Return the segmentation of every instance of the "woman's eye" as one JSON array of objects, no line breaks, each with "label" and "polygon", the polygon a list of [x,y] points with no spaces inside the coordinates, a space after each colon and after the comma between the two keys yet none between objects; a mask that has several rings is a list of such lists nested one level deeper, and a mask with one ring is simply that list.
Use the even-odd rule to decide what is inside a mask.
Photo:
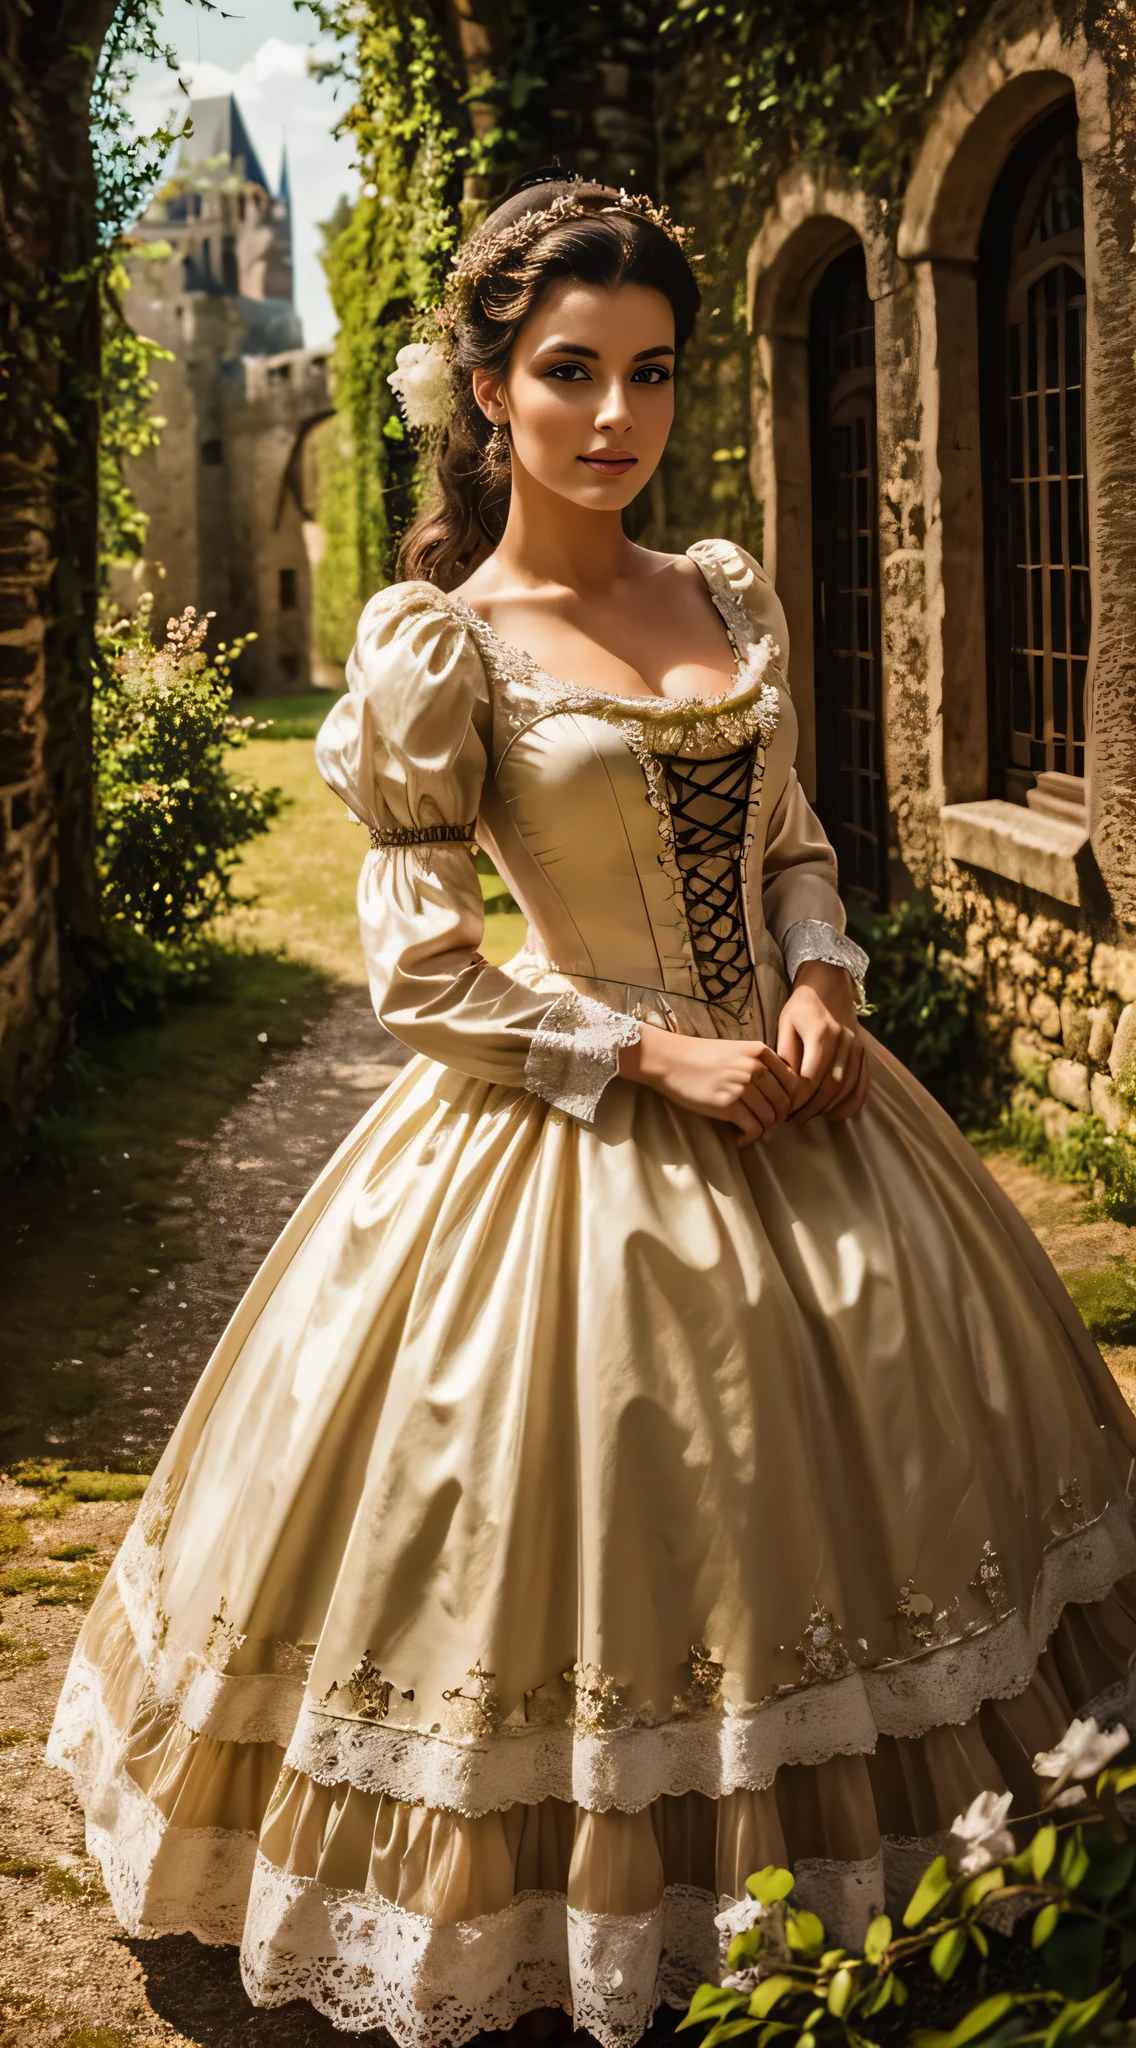
[{"label": "woman's eye", "polygon": [[655,385],[670,381],[671,372],[662,365],[649,365],[642,366],[634,372],[631,381]]},{"label": "woman's eye", "polygon": [[549,377],[561,381],[575,381],[588,380],[588,374],[582,365],[577,363],[564,363],[554,366],[548,373]]}]

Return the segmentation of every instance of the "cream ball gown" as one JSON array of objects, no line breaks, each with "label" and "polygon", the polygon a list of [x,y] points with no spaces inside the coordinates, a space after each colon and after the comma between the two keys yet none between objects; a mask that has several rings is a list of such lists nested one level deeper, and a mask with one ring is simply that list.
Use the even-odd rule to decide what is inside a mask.
[{"label": "cream ball gown", "polygon": [[[501,641],[460,599],[418,582],[383,591],[364,611],[349,680],[317,743],[322,773],[372,833],[358,896],[377,1015],[417,1055],[339,1148],[275,1245],[208,1363],[77,1645],[48,1752],[73,1778],[117,1914],[135,1936],[180,1931],[239,1947],[248,1995],[263,2006],[303,1997],[349,2032],[384,2026],[404,2048],[458,2044],[540,2006],[562,2006],[606,2048],[638,2039],[658,2002],[680,2003],[716,1962],[715,1914],[758,1866],[786,1860],[832,1929],[849,1933],[929,1858],[953,1816],[984,1788],[1029,1792],[1030,1760],[1078,1711],[1125,1712],[1136,1625],[1136,1548],[1128,1491],[1134,1423],[1043,1253],[948,1119],[887,1053],[871,1046],[872,1097],[856,1120],[791,1127],[740,1153],[730,1131],[617,1076],[618,1054],[644,1019],[681,1033],[773,1038],[788,979],[804,957],[863,965],[844,933],[833,855],[796,779],[783,617],[765,572],[736,546],[709,540],[691,549],[738,656],[731,688],[715,703],[626,700],[571,688]],[[483,963],[474,831],[528,914],[530,942],[507,970]]]}]

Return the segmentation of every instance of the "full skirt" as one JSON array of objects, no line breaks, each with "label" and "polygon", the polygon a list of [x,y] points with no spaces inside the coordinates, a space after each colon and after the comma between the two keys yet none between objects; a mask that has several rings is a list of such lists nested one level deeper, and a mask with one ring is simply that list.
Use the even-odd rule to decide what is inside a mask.
[{"label": "full skirt", "polygon": [[590,1130],[530,1097],[415,1059],[338,1150],[268,1257],[208,1364],[79,1640],[48,1750],[73,1776],[116,1912],[130,1932],[239,1944],[248,1994],[265,2006],[305,1997],[347,2031],[384,2026],[404,2048],[450,2048],[539,2006],[563,2006],[607,2048],[639,2038],[658,2002],[681,2003],[718,1962],[714,1916],[764,1864],[789,1861],[801,1896],[847,1939],[936,1852],[953,1817],[985,1788],[1030,1796],[1030,1760],[1080,1711],[1125,1715],[1136,1634],[1136,1546],[1129,1492],[1134,1422],[1042,1251],[950,1122],[887,1054],[872,1046],[872,1098],[856,1121],[788,1128],[740,1153],[729,1130],[616,1080]]}]

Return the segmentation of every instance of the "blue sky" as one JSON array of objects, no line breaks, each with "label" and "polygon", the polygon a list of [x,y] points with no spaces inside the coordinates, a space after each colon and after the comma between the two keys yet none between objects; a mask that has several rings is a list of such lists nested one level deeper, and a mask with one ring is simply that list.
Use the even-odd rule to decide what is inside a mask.
[{"label": "blue sky", "polygon": [[344,102],[344,89],[313,79],[308,69],[312,53],[326,48],[317,19],[306,6],[294,7],[289,0],[224,0],[224,5],[208,11],[189,0],[164,0],[160,30],[179,55],[179,73],[148,65],[140,75],[130,103],[137,123],[152,126],[166,110],[187,106],[177,78],[197,97],[234,91],[270,181],[278,183],[283,146],[287,146],[293,209],[295,294],[307,345],[321,345],[333,337],[335,323],[319,260],[319,222],[330,216],[341,193],[353,197],[357,189],[350,142],[335,140],[331,132]]}]

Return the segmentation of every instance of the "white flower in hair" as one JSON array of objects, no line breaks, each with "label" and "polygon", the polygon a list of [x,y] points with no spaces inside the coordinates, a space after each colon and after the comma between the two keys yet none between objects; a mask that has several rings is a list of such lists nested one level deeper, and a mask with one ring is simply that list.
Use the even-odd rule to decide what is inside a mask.
[{"label": "white flower in hair", "polygon": [[387,380],[395,394],[407,422],[413,428],[443,427],[448,419],[451,401],[451,389],[447,362],[441,347],[435,343],[412,343],[399,349],[396,358],[396,369],[389,374]]}]

